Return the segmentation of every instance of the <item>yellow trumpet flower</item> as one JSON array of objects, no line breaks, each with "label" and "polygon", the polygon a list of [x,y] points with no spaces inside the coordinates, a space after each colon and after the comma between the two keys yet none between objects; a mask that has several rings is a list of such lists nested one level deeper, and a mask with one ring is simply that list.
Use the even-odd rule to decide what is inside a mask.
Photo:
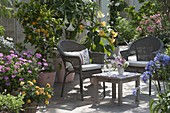
[{"label": "yellow trumpet flower", "polygon": [[28,104],[32,102],[31,101],[29,98],[27,101]]},{"label": "yellow trumpet flower", "polygon": [[84,30],[85,28],[85,26],[83,25],[81,25],[79,26],[80,30]]},{"label": "yellow trumpet flower", "polygon": [[99,31],[99,36],[104,36],[105,34],[106,33],[102,30]]},{"label": "yellow trumpet flower", "polygon": [[117,37],[118,33],[113,31],[111,31],[111,33],[113,37]]},{"label": "yellow trumpet flower", "polygon": [[115,41],[115,38],[109,38],[109,41],[112,45]]},{"label": "yellow trumpet flower", "polygon": [[20,82],[20,86],[23,86],[25,82]]},{"label": "yellow trumpet flower", "polygon": [[34,83],[36,83],[36,80],[34,79],[31,81]]},{"label": "yellow trumpet flower", "polygon": [[106,26],[106,22],[104,21],[99,24],[103,27]]},{"label": "yellow trumpet flower", "polygon": [[50,87],[52,86],[48,83],[47,82],[46,87]]},{"label": "yellow trumpet flower", "polygon": [[45,102],[46,106],[47,105],[49,104],[49,100],[46,99]]}]

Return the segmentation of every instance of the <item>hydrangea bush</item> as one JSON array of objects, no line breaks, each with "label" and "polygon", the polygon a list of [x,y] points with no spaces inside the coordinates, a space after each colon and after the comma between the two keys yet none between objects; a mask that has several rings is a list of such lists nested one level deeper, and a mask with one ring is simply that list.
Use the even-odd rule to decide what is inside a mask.
[{"label": "hydrangea bush", "polygon": [[5,89],[8,91],[6,92],[11,92],[18,89],[21,81],[27,81],[35,79],[39,78],[38,77],[38,75],[42,68],[42,63],[44,66],[48,66],[45,59],[43,59],[43,62],[37,62],[40,60],[42,55],[37,53],[35,56],[32,55],[30,51],[22,52],[24,53],[20,54],[11,50],[9,55],[5,55],[2,53],[0,53],[0,87],[2,91]]}]

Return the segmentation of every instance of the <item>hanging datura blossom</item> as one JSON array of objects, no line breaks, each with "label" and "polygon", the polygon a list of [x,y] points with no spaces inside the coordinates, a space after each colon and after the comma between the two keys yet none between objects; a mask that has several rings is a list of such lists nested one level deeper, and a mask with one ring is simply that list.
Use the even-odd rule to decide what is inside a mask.
[{"label": "hanging datura blossom", "polygon": [[72,21],[67,29],[67,31],[74,31],[75,29],[72,24]]},{"label": "hanging datura blossom", "polygon": [[102,18],[106,16],[100,11],[97,11],[97,18]]},{"label": "hanging datura blossom", "polygon": [[68,20],[66,15],[65,14],[64,23],[65,24],[69,24]]},{"label": "hanging datura blossom", "polygon": [[92,3],[92,0],[82,0],[83,2],[87,4],[88,3]]}]

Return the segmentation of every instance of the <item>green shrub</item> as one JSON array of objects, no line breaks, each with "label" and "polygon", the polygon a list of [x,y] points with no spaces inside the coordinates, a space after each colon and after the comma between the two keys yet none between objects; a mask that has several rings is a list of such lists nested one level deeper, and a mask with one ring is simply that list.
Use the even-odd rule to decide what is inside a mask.
[{"label": "green shrub", "polygon": [[23,100],[24,96],[18,95],[19,96],[14,96],[9,94],[5,95],[6,94],[0,94],[0,111],[9,111],[10,112],[11,111],[16,113],[20,113],[19,112],[21,109],[23,104],[24,104]]}]

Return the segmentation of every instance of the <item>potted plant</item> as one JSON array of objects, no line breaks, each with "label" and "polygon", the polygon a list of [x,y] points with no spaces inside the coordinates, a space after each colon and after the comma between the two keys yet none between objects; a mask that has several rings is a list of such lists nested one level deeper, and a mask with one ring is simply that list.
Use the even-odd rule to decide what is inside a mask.
[{"label": "potted plant", "polygon": [[47,83],[46,86],[42,87],[38,86],[36,82],[36,80],[31,81],[21,82],[20,81],[20,85],[21,87],[20,92],[21,92],[23,96],[24,94],[24,101],[25,103],[23,107],[24,107],[24,112],[28,113],[30,110],[30,113],[36,113],[36,109],[39,104],[45,103],[47,105],[49,104],[49,100],[50,100],[53,94],[52,88],[51,88],[50,84]]},{"label": "potted plant", "polygon": [[19,113],[19,112],[22,108],[22,106],[24,103],[23,99],[24,97],[25,96],[21,95],[14,96],[10,94],[6,94],[2,93],[1,95],[0,93],[0,112],[8,112],[8,113],[12,112]]},{"label": "potted plant", "polygon": [[117,67],[118,74],[121,75],[124,73],[124,68],[127,68],[129,64],[122,56],[114,56],[114,59],[112,60],[111,61],[112,66],[115,70]]},{"label": "potted plant", "polygon": [[169,105],[170,107],[170,99],[169,101],[170,95],[170,87],[169,83],[170,83],[169,77],[170,61],[170,56],[165,54],[158,53],[155,57],[153,61],[152,59],[147,65],[145,69],[147,70],[142,74],[142,79],[145,83],[150,78],[154,78],[158,80],[162,80],[163,84],[164,84],[162,89],[159,83],[158,85],[154,79],[151,79],[154,84],[155,85],[157,90],[156,94],[157,94],[155,99],[151,99],[150,104],[150,112],[153,113],[157,113],[161,112],[164,113],[168,113],[170,110]]},{"label": "potted plant", "polygon": [[0,83],[1,89],[2,91],[7,90],[6,92],[9,93],[15,93],[15,91],[17,91],[20,86],[21,85],[19,85],[21,81],[26,81],[33,80],[38,78],[38,75],[42,68],[42,64],[47,65],[47,63],[45,62],[39,62],[40,58],[40,54],[35,54],[35,56],[29,51],[24,52],[20,53],[14,52],[16,51],[11,50],[10,53],[10,54],[5,55],[2,53],[0,53]]},{"label": "potted plant", "polygon": [[56,17],[58,13],[54,10],[52,6],[50,6],[47,4],[43,4],[39,1],[31,0],[28,2],[19,2],[15,4],[15,6],[17,9],[16,13],[15,11],[15,16],[22,26],[24,31],[23,33],[25,34],[24,42],[26,43],[30,43],[31,45],[35,47],[35,53],[40,53],[42,56],[42,58],[46,59],[48,62],[53,55],[54,57],[55,50],[56,52],[55,48],[57,43],[60,39],[62,35],[62,30],[63,24],[61,20],[63,19],[59,18],[54,18]]}]

